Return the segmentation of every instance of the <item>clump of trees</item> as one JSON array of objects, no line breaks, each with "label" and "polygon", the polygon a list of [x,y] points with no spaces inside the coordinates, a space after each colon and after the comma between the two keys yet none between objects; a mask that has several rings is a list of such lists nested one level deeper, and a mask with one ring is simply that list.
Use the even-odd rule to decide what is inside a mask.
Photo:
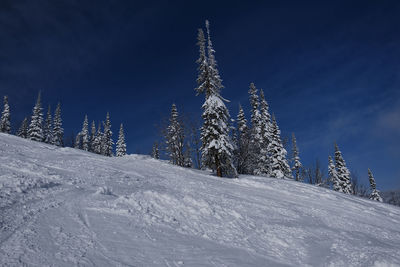
[{"label": "clump of trees", "polygon": [[[57,104],[54,115],[52,115],[50,104],[48,107],[45,119],[44,118],[40,91],[33,109],[30,120],[26,116],[15,134],[19,137],[62,147],[64,146],[64,132],[61,115],[61,103]],[[71,145],[76,148],[106,156],[113,156],[114,143],[112,139],[111,123],[109,113],[107,113],[105,121],[102,123],[104,131],[102,131],[100,122],[97,129],[94,121],[92,122],[90,134],[87,114],[85,116],[81,131],[75,137],[75,142]],[[0,132],[11,134],[10,107],[8,103],[8,97],[4,96],[3,110],[1,114],[0,123]],[[123,126],[121,123],[119,136],[116,148],[116,156],[120,157],[126,155],[126,144]]]}]

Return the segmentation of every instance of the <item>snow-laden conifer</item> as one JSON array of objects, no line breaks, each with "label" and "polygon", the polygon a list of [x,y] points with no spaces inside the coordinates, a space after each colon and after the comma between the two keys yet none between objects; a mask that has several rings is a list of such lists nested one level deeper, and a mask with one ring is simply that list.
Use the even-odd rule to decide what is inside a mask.
[{"label": "snow-laden conifer", "polygon": [[[199,93],[205,93],[205,101],[202,106],[203,112],[202,116],[203,120],[203,125],[201,129],[202,151],[202,163],[203,167],[211,168],[219,177],[226,176],[237,177],[237,171],[233,164],[233,152],[234,148],[229,133],[230,129],[228,124],[230,120],[229,112],[224,103],[226,100],[221,97],[220,92],[221,88],[223,88],[221,79],[217,67],[217,63],[214,54],[215,52],[213,48],[210,36],[209,24],[206,20],[206,27],[208,36],[207,41],[207,56],[201,54],[199,58],[206,58],[202,61],[198,60],[199,66],[199,77],[197,80],[199,86],[195,89]],[[198,44],[200,48],[200,53],[205,50],[201,48],[205,46],[205,41],[199,33]],[[205,76],[201,71],[202,63],[206,69]]]},{"label": "snow-laden conifer", "polygon": [[113,155],[113,145],[114,143],[112,139],[111,123],[109,113],[107,113],[106,118],[106,122],[105,120],[104,127],[103,144],[102,143],[103,149],[103,155],[112,157],[111,156]]},{"label": "snow-laden conifer", "polygon": [[336,191],[342,192],[348,194],[353,194],[353,192],[351,184],[350,172],[346,166],[346,164],[341,153],[336,143],[335,145],[335,165],[337,172],[339,186],[338,184],[338,190]]},{"label": "snow-laden conifer", "polygon": [[170,116],[165,138],[166,140],[166,145],[167,149],[170,159],[171,163],[180,166],[184,166],[184,132],[180,122],[179,121],[179,116],[176,105],[172,104]]},{"label": "snow-laden conifer", "polygon": [[42,122],[43,124],[43,117],[41,103],[41,96],[40,91],[38,95],[37,101],[33,109],[33,113],[31,119],[30,125],[29,126],[28,133],[29,139],[36,141],[42,141],[43,139],[43,127]]},{"label": "snow-laden conifer", "polygon": [[236,166],[238,173],[243,174],[251,174],[250,154],[249,147],[250,142],[249,129],[247,125],[247,120],[243,109],[241,105],[239,105],[239,110],[236,121],[237,126],[236,151]]},{"label": "snow-laden conifer", "polygon": [[117,157],[121,157],[126,155],[126,148],[125,137],[124,133],[123,124],[121,123],[120,127],[118,140],[116,145],[116,155]]},{"label": "snow-laden conifer", "polygon": [[96,126],[94,121],[92,121],[91,128],[90,138],[90,142],[89,151],[91,152],[95,152],[94,149],[95,151],[94,146],[94,142],[96,141],[94,141],[96,137]]},{"label": "snow-laden conifer", "polygon": [[54,140],[53,131],[52,117],[51,112],[51,108],[49,104],[46,119],[45,124],[44,122],[43,134],[44,138],[43,139],[44,142],[49,144],[53,144]]},{"label": "snow-laden conifer", "polygon": [[300,175],[301,175],[301,170],[302,166],[299,155],[299,150],[298,150],[296,138],[294,133],[292,133],[292,160],[293,164],[292,169],[295,173],[295,180],[297,181],[301,181],[302,179]]},{"label": "snow-laden conifer", "polygon": [[88,118],[86,114],[83,123],[81,133],[80,131],[82,142],[82,149],[86,151],[89,151],[90,143],[90,139],[88,126]]},{"label": "snow-laden conifer", "polygon": [[6,133],[10,134],[11,132],[10,112],[10,108],[8,102],[8,96],[4,96],[4,103],[3,110],[0,121],[0,131]]},{"label": "snow-laden conifer", "polygon": [[27,138],[28,136],[28,119],[25,117],[21,124],[21,125],[17,132],[17,136],[24,138]]},{"label": "snow-laden conifer", "polygon": [[98,128],[94,139],[92,143],[92,149],[94,153],[101,154],[103,153],[103,146],[102,148],[103,140],[103,135],[101,127],[101,123],[98,123]]},{"label": "snow-laden conifer", "polygon": [[368,173],[370,185],[371,193],[369,198],[372,200],[380,202],[383,202],[382,198],[379,193],[379,190],[376,189],[376,185],[375,180],[372,173],[370,169],[368,169]]},{"label": "snow-laden conifer", "polygon": [[251,166],[250,167],[252,173],[257,175],[262,173],[260,169],[259,171],[259,166],[261,149],[262,145],[261,120],[261,116],[259,108],[260,103],[259,102],[258,90],[254,84],[255,83],[251,83],[249,87],[249,96],[251,108],[251,119],[250,140],[249,149]]},{"label": "snow-laden conifer", "polygon": [[270,170],[270,177],[281,178],[287,177],[288,178],[292,178],[292,173],[286,158],[287,154],[286,150],[283,146],[282,141],[280,135],[280,131],[278,126],[274,115],[272,115],[271,130],[271,141],[268,146],[268,152],[270,163],[269,162]]},{"label": "snow-laden conifer", "polygon": [[82,149],[82,135],[80,131],[76,136],[75,138],[74,147],[76,149]]},{"label": "snow-laden conifer", "polygon": [[268,149],[268,145],[271,141],[271,117],[269,111],[269,107],[267,102],[265,98],[263,90],[261,88],[260,93],[260,115],[259,122],[260,141],[259,148],[260,150],[256,169],[255,170],[255,174],[260,175],[266,175],[270,172],[269,159]]},{"label": "snow-laden conifer", "polygon": [[53,144],[57,146],[63,146],[64,144],[63,138],[64,132],[63,128],[62,127],[61,108],[61,104],[59,103],[58,103],[55,112],[53,122]]},{"label": "snow-laden conifer", "polygon": [[153,146],[152,147],[151,157],[155,159],[159,159],[160,157],[158,145],[158,142],[154,142]]},{"label": "snow-laden conifer", "polygon": [[189,142],[187,142],[185,146],[184,155],[184,167],[188,168],[192,168],[193,167],[192,152],[193,152]]},{"label": "snow-laden conifer", "polygon": [[340,191],[340,184],[336,168],[333,160],[331,156],[329,156],[328,161],[329,159],[328,170],[329,180],[332,184],[333,186],[333,190],[336,191]]}]

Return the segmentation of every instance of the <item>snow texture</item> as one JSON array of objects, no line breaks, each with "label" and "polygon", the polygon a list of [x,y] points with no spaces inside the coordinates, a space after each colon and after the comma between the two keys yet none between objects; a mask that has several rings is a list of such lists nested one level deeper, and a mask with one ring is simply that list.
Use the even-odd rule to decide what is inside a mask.
[{"label": "snow texture", "polygon": [[58,147],[1,133],[0,138],[0,266],[348,266],[400,266],[400,208],[375,201],[368,200],[291,180],[249,176],[242,176],[238,179],[223,179],[206,172],[174,166],[166,162],[139,155],[130,155],[123,157],[106,157],[80,150]]}]

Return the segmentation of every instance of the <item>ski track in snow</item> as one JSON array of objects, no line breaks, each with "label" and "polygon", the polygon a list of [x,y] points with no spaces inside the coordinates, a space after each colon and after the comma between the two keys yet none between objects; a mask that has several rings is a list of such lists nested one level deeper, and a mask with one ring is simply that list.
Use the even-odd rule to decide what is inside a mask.
[{"label": "ski track in snow", "polygon": [[292,181],[242,175],[239,179],[221,179],[202,171],[181,168],[142,155],[132,155],[121,158],[109,158],[69,148],[60,148],[26,140],[0,133],[0,266],[400,266],[400,208]]}]

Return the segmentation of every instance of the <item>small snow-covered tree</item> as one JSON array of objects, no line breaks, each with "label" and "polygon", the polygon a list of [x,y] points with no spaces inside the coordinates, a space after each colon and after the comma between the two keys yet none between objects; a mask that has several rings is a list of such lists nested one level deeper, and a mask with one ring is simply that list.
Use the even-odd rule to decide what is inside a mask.
[{"label": "small snow-covered tree", "polygon": [[82,149],[82,135],[80,131],[76,136],[75,138],[74,147],[76,149]]},{"label": "small snow-covered tree", "polygon": [[0,131],[6,133],[10,134],[11,132],[10,113],[10,108],[8,102],[8,96],[4,96],[4,105],[2,115],[0,121]]},{"label": "small snow-covered tree", "polygon": [[159,159],[160,157],[158,145],[158,142],[154,142],[154,143],[152,148],[151,157],[155,159]]},{"label": "small snow-covered tree", "polygon": [[53,144],[54,140],[53,131],[52,121],[51,108],[49,104],[46,119],[43,130],[43,136],[44,136],[43,140],[44,142],[49,144]]},{"label": "small snow-covered tree", "polygon": [[184,167],[188,168],[192,168],[193,166],[192,153],[192,149],[189,142],[187,142],[185,146],[184,155]]},{"label": "small snow-covered tree", "polygon": [[169,124],[167,128],[165,137],[167,150],[170,158],[171,163],[180,166],[184,166],[184,131],[179,120],[179,116],[176,105],[174,103],[171,108],[171,111],[169,120]]},{"label": "small snow-covered tree", "polygon": [[288,178],[292,178],[292,173],[286,158],[287,154],[286,150],[283,146],[282,141],[280,135],[280,131],[278,126],[274,115],[272,115],[271,132],[271,141],[268,146],[268,154],[270,157],[270,177],[281,178],[287,177]]},{"label": "small snow-covered tree", "polygon": [[340,189],[340,184],[336,169],[334,162],[331,156],[329,156],[329,160],[328,169],[329,180],[332,184],[333,186],[333,190],[335,191],[339,191]]},{"label": "small snow-covered tree", "polygon": [[91,152],[95,152],[94,149],[94,142],[96,141],[94,141],[96,137],[96,126],[94,121],[92,121],[91,127],[90,140],[89,151]]},{"label": "small snow-covered tree", "polygon": [[346,164],[341,153],[336,143],[335,145],[335,165],[337,172],[339,186],[338,184],[338,190],[336,191],[342,192],[348,194],[353,194],[353,192],[351,184],[350,172],[346,166]]},{"label": "small snow-covered tree", "polygon": [[86,151],[89,151],[90,143],[90,139],[88,125],[88,118],[86,114],[85,116],[81,132],[80,131],[82,142],[82,149]]},{"label": "small snow-covered tree", "polygon": [[58,103],[55,112],[53,122],[53,144],[57,146],[63,146],[64,144],[64,139],[63,141],[64,135],[64,131],[62,127],[61,109],[61,105],[62,104]]},{"label": "small snow-covered tree", "polygon": [[126,155],[126,148],[125,137],[123,128],[123,124],[121,122],[119,133],[119,137],[117,143],[116,151],[116,155],[117,157],[121,157]]},{"label": "small snow-covered tree", "polygon": [[111,123],[109,113],[107,113],[106,118],[106,122],[105,120],[104,127],[103,145],[103,155],[111,157],[113,154],[113,145],[114,143],[112,139]]},{"label": "small snow-covered tree", "polygon": [[92,147],[93,152],[98,154],[102,154],[103,134],[101,128],[101,123],[99,123],[98,126],[98,128],[94,139],[91,145]]},{"label": "small snow-covered tree", "polygon": [[299,154],[299,150],[298,150],[296,138],[294,133],[292,133],[292,160],[293,164],[292,169],[295,173],[295,179],[296,181],[300,181],[302,180],[301,173],[302,163],[301,165]]},{"label": "small snow-covered tree", "polygon": [[376,189],[376,185],[375,180],[372,173],[370,169],[368,169],[369,182],[370,182],[371,193],[369,199],[380,202],[383,202],[382,198],[379,193],[379,190]]},{"label": "small snow-covered tree", "polygon": [[197,93],[205,93],[205,101],[202,107],[203,111],[202,117],[203,119],[203,125],[201,129],[202,151],[202,166],[211,168],[219,177],[226,176],[237,177],[237,171],[233,164],[234,157],[233,152],[234,148],[229,133],[230,130],[229,125],[230,117],[229,112],[225,105],[224,100],[220,94],[221,88],[223,88],[222,81],[219,74],[210,35],[209,24],[206,20],[207,37],[207,57],[205,54],[205,41],[204,34],[199,30],[198,43],[200,50],[200,57],[198,61],[199,67],[199,75],[197,80],[198,86],[196,89]]},{"label": "small snow-covered tree", "polygon": [[42,141],[43,139],[43,127],[42,122],[43,124],[43,117],[41,103],[41,96],[40,91],[38,95],[37,101],[33,109],[33,113],[31,119],[30,125],[29,126],[28,133],[29,139],[36,141]]},{"label": "small snow-covered tree", "polygon": [[27,138],[28,136],[28,119],[25,117],[21,124],[21,125],[17,132],[17,136],[24,138]]},{"label": "small snow-covered tree", "polygon": [[243,109],[241,105],[239,105],[239,110],[236,121],[237,127],[237,131],[236,158],[236,166],[238,173],[243,174],[251,174],[250,153],[249,148],[250,142],[249,129],[247,125],[247,119],[245,118],[245,114]]}]

